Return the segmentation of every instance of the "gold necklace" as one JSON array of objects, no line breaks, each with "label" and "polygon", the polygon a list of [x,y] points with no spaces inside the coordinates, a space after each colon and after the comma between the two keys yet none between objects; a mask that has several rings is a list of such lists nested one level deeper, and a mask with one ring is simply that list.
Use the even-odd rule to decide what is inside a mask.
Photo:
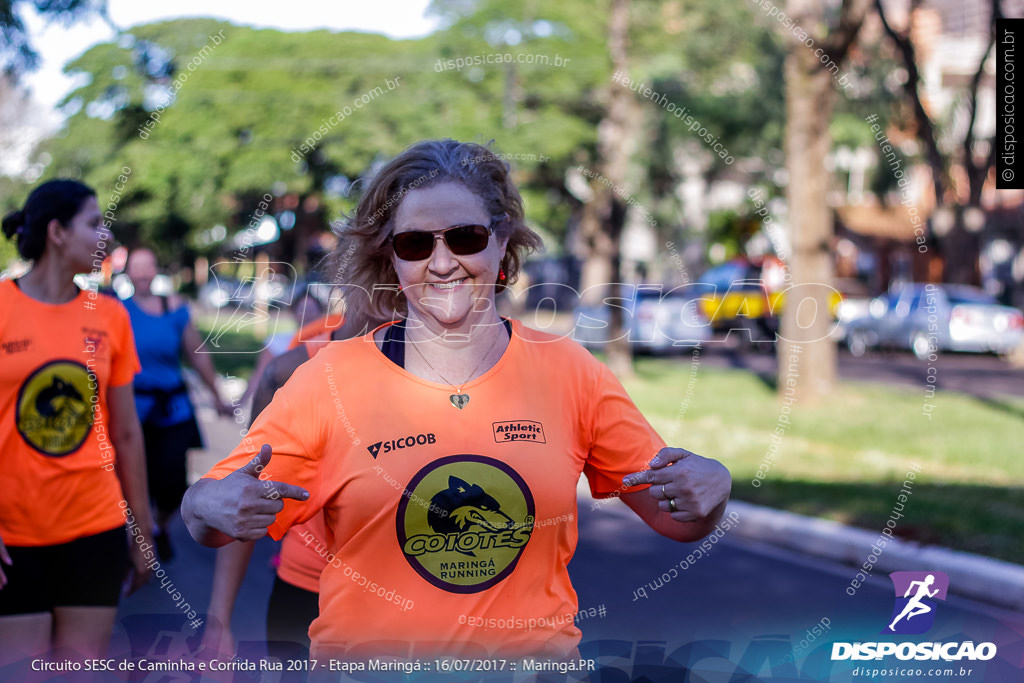
[{"label": "gold necklace", "polygon": [[462,387],[471,380],[476,372],[483,364],[491,350],[497,346],[498,341],[496,341],[483,356],[478,364],[469,375],[467,379],[461,385],[457,386],[449,380],[433,366],[422,352],[418,348],[415,342],[411,343],[412,346],[432,371],[440,377],[457,392],[448,396],[452,405],[461,410],[467,405],[470,399],[470,395],[462,393]]}]

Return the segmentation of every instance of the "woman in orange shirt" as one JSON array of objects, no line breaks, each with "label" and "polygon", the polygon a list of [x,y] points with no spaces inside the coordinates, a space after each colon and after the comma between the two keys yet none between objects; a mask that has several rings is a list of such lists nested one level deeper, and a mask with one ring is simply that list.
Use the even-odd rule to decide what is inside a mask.
[{"label": "woman in orange shirt", "polygon": [[[0,486],[4,492],[0,499],[0,666],[60,650],[62,658],[102,658],[111,635],[122,585],[131,558],[137,586],[148,577],[146,541],[152,539],[141,431],[133,400],[132,381],[139,367],[127,312],[116,298],[77,288],[73,276],[98,269],[110,240],[93,190],[73,180],[55,180],[41,184],[30,195],[23,209],[3,218],[3,234],[14,239],[21,258],[32,262],[31,270],[17,280],[0,281]],[[133,542],[125,534],[127,520]]]},{"label": "woman in orange shirt", "polygon": [[679,541],[695,541],[710,533],[724,512],[732,480],[723,464],[664,444],[608,369],[578,344],[498,316],[494,294],[517,276],[522,258],[541,241],[524,223],[522,201],[504,161],[482,146],[446,140],[418,143],[384,166],[370,183],[338,245],[335,281],[345,287],[346,325],[358,327],[359,320],[400,318],[360,337],[334,342],[296,370],[233,453],[188,490],[181,511],[194,538],[212,547],[271,534],[274,538],[323,510],[329,537],[321,544],[327,564],[320,578],[320,615],[310,627],[313,658],[357,657],[383,653],[415,657],[433,654],[571,657],[581,637],[573,621],[578,607],[566,566],[576,547],[576,484],[584,473],[595,497],[618,496],[656,531]]}]

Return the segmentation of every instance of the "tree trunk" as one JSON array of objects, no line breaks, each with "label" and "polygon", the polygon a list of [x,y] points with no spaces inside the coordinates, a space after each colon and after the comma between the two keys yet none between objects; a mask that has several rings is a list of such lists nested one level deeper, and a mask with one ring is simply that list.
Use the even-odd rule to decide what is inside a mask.
[{"label": "tree trunk", "polygon": [[[628,139],[633,132],[631,111],[633,103],[631,91],[615,83],[610,89],[607,115],[600,125],[598,131],[599,170],[612,184],[612,188],[599,184],[595,198],[602,233],[607,237],[602,241],[608,248],[607,259],[609,276],[607,296],[616,299],[622,296],[621,239],[626,213],[624,200],[612,189],[617,187],[621,193],[625,185],[629,159]],[[609,343],[606,347],[607,363],[612,371],[620,378],[632,374],[632,351],[626,331],[621,307],[615,306],[610,309]],[[609,23],[609,50],[612,60],[612,67],[616,72],[627,73],[627,54],[629,19],[629,0],[613,0]]]},{"label": "tree trunk", "polygon": [[976,207],[956,205],[949,207],[954,217],[953,225],[949,233],[940,240],[940,247],[945,257],[943,282],[973,285],[980,285],[980,240],[978,234],[968,230],[965,218],[969,209],[980,210]]},{"label": "tree trunk", "polygon": [[[826,201],[829,177],[825,170],[825,159],[831,144],[829,128],[835,97],[831,73],[822,67],[813,51],[801,43],[791,41],[785,65],[787,122],[785,132],[785,143],[788,177],[786,191],[793,253],[789,265],[793,287],[787,294],[784,306],[779,349],[779,394],[804,401],[829,394],[833,390],[836,379],[836,345],[828,336],[831,325],[829,292],[833,279],[830,249],[833,230],[831,211]],[[790,0],[788,16],[803,17],[800,25],[811,26],[823,19],[817,1]]]}]

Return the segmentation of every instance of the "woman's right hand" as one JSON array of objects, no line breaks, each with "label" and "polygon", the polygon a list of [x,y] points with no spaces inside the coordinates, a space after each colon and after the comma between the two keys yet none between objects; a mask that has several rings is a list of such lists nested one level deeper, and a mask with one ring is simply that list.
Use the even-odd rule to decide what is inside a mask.
[{"label": "woman's right hand", "polygon": [[230,620],[213,614],[207,613],[203,637],[200,644],[197,656],[201,658],[231,658],[235,653],[235,645],[232,633],[230,629]]},{"label": "woman's right hand", "polygon": [[[230,404],[223,402],[218,397],[215,401],[215,409],[220,417],[232,417],[234,414],[234,408]],[[238,405],[242,405],[241,401]]]},{"label": "woman's right hand", "polygon": [[197,516],[202,523],[234,539],[244,541],[255,541],[265,536],[268,528],[275,520],[276,516],[284,507],[283,499],[308,500],[310,494],[305,489],[290,484],[259,478],[260,474],[271,461],[272,450],[270,445],[264,443],[259,454],[244,466],[220,480],[206,479],[202,491],[193,497],[192,505]]}]

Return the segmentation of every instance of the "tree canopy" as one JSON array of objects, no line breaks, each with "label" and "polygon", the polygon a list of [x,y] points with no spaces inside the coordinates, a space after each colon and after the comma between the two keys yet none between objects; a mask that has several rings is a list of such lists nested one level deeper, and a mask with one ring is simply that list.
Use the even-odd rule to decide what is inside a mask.
[{"label": "tree canopy", "polygon": [[[566,187],[567,171],[581,164],[594,167],[598,153],[596,141],[613,76],[607,45],[607,2],[521,3],[504,0],[435,0],[430,9],[444,18],[446,27],[425,38],[401,41],[366,33],[318,31],[294,33],[240,26],[209,19],[186,19],[136,26],[82,54],[65,69],[88,78],[61,103],[69,118],[61,135],[38,150],[48,176],[80,177],[103,193],[126,168],[132,170],[124,191],[117,200],[114,227],[123,240],[155,244],[165,259],[182,259],[186,252],[213,252],[225,244],[209,237],[214,226],[227,226],[225,238],[244,227],[264,194],[296,194],[304,207],[316,207],[322,227],[355,205],[364,178],[383,160],[420,138],[446,137],[496,143],[496,150],[509,156],[527,203],[529,220],[554,238],[548,247],[556,250],[581,203]],[[694,156],[711,175],[729,167],[708,145],[712,139],[735,158],[779,158],[784,109],[781,82],[783,43],[747,4],[637,1],[631,7],[629,79],[649,87],[658,97],[636,93],[640,143],[634,153],[627,189],[655,218],[663,237],[681,238],[680,159]],[[708,132],[700,139],[693,121]]]}]

